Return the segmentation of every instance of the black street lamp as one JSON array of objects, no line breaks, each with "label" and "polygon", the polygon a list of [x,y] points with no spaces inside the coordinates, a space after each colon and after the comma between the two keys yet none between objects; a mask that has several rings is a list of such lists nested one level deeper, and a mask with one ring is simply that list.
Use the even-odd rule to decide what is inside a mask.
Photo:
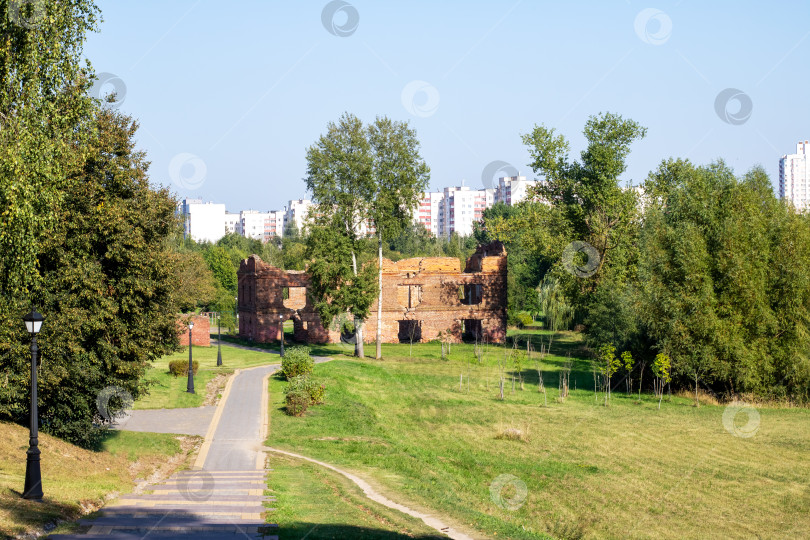
[{"label": "black street lamp", "polygon": [[29,449],[27,451],[27,458],[24,490],[22,497],[26,499],[42,499],[43,495],[41,479],[40,454],[38,447],[38,417],[37,394],[37,363],[38,350],[36,335],[40,330],[44,317],[39,313],[33,310],[23,317],[27,330],[31,336],[31,392]]},{"label": "black street lamp", "polygon": [[279,314],[280,322],[281,337],[280,344],[280,355],[282,358],[285,356],[284,345],[284,316],[283,314]]},{"label": "black street lamp", "polygon": [[221,313],[219,312],[217,313],[218,331],[218,337],[217,344],[218,342],[217,362],[216,366],[222,366],[221,345]]},{"label": "black street lamp", "polygon": [[193,376],[192,353],[192,330],[194,326],[193,320],[188,323],[189,331],[189,358],[188,373],[187,392],[193,394],[195,393]]}]

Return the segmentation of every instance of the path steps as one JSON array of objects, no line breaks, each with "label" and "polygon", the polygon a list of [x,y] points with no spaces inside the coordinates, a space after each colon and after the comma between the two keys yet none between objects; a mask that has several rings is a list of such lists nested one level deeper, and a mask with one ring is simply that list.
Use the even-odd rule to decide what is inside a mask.
[{"label": "path steps", "polygon": [[149,494],[123,496],[114,503],[103,508],[97,518],[80,520],[78,524],[91,527],[87,534],[56,534],[49,537],[53,540],[79,540],[100,539],[123,540],[150,538],[191,538],[203,540],[214,540],[240,538],[277,540],[277,526],[266,523],[261,515],[274,509],[263,506],[265,502],[273,502],[275,498],[264,495],[267,471],[259,470],[215,471],[194,470],[179,472],[160,484],[145,487]]}]

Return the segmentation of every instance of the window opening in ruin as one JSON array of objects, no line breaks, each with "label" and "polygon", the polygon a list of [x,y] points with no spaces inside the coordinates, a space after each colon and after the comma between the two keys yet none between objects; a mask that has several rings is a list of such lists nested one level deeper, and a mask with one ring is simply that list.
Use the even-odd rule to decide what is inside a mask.
[{"label": "window opening in ruin", "polygon": [[289,287],[282,287],[282,299],[285,300],[289,299]]},{"label": "window opening in ruin", "polygon": [[398,285],[397,290],[397,297],[398,305],[407,309],[412,309],[417,307],[422,301],[422,285]]},{"label": "window opening in ruin", "polygon": [[306,287],[285,287],[282,289],[287,291],[287,296],[284,297],[282,292],[283,300],[283,306],[289,309],[301,309],[305,307],[306,303]]},{"label": "window opening in ruin", "polygon": [[421,321],[415,320],[398,320],[399,326],[398,338],[400,343],[417,343],[421,341]]},{"label": "window opening in ruin", "polygon": [[472,342],[481,341],[482,337],[482,321],[479,319],[463,319],[463,327],[462,340],[466,342]]},{"label": "window opening in ruin", "polygon": [[459,286],[459,297],[462,305],[476,305],[482,303],[483,289],[482,284],[464,284]]}]

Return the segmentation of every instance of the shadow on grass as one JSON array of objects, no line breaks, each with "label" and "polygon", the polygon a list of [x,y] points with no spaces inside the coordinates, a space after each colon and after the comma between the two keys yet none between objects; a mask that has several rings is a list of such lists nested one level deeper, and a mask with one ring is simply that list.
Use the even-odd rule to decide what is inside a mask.
[{"label": "shadow on grass", "polygon": [[414,536],[403,534],[393,531],[389,531],[357,526],[337,524],[326,524],[296,523],[278,529],[279,540],[299,540],[304,538],[308,540],[325,539],[362,539],[377,540],[418,539],[422,540],[433,539],[446,539],[447,537],[439,534]]},{"label": "shadow on grass", "polygon": [[[23,499],[21,491],[13,489],[8,489],[0,491],[0,513],[5,514],[7,520],[15,524],[28,528],[40,527],[58,520],[69,520],[76,519],[82,515],[82,509],[77,505],[70,505],[50,500],[47,496],[41,501]],[[0,538],[14,538],[19,531],[11,531],[0,528]],[[20,478],[20,486],[24,484],[24,479]]]}]

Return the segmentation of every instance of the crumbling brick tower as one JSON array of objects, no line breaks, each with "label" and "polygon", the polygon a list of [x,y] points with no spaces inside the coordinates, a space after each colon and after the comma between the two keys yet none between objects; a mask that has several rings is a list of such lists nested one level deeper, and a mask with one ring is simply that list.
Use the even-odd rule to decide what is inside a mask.
[{"label": "crumbling brick tower", "polygon": [[[423,342],[437,339],[441,333],[452,341],[483,339],[491,343],[503,343],[506,333],[507,277],[506,251],[499,241],[480,246],[461,271],[459,259],[448,257],[414,258],[397,261],[383,260],[383,295],[382,336],[384,342]],[[305,272],[283,271],[263,262],[255,254],[242,262],[239,272],[239,325],[241,337],[266,342],[279,339],[282,320],[293,319],[296,341],[318,343],[339,341],[339,329],[325,329],[305,292],[311,281]],[[376,340],[377,304],[376,298],[364,328],[364,340],[369,343]]]}]

